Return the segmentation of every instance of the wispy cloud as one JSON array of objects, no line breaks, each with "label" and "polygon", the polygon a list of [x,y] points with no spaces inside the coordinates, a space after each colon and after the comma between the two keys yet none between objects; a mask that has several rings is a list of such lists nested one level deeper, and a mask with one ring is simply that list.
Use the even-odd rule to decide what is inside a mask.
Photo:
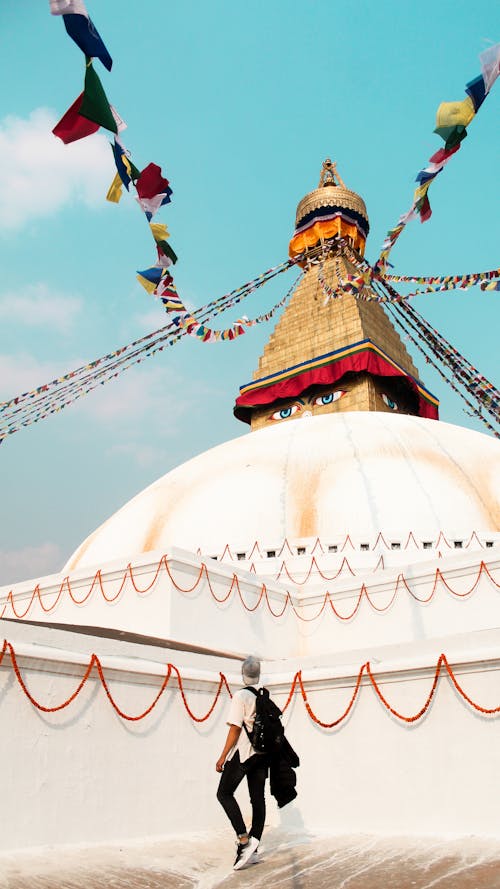
[{"label": "wispy cloud", "polygon": [[64,562],[64,557],[59,545],[51,542],[47,542],[37,546],[28,546],[17,549],[0,549],[0,586],[12,584],[30,578],[36,578],[59,571]]},{"label": "wispy cloud", "polygon": [[[153,418],[155,427],[167,432],[172,431],[178,419],[187,409],[187,403],[185,397],[185,385],[174,370],[151,366],[131,369],[117,379],[93,392],[82,405],[82,409],[88,414],[104,423],[120,423],[136,430],[143,417]],[[178,392],[183,392],[183,398],[179,397]]]},{"label": "wispy cloud", "polygon": [[103,195],[106,191],[113,174],[111,153],[105,136],[98,134],[66,146],[51,132],[56,120],[56,113],[46,108],[38,108],[31,113],[27,119],[9,116],[0,121],[0,167],[2,171],[2,187],[0,191],[0,230],[14,230],[23,226],[27,221],[52,215],[68,203],[82,201],[88,205],[102,205]]},{"label": "wispy cloud", "polygon": [[[142,365],[131,369],[102,386],[98,385],[91,392],[75,401],[75,407],[66,407],[73,417],[83,423],[86,436],[93,430],[102,430],[108,445],[104,453],[113,458],[121,456],[141,467],[158,465],[167,457],[173,442],[183,429],[193,427],[200,415],[200,404],[208,404],[215,394],[207,384],[184,377],[171,367]],[[26,352],[14,355],[0,355],[0,402],[14,397],[50,381],[83,364],[81,358],[62,363],[38,361]]]},{"label": "wispy cloud", "polygon": [[0,399],[5,400],[32,389],[40,385],[48,382],[75,366],[79,366],[82,362],[66,367],[66,362],[40,361],[25,351],[14,355],[0,354]]},{"label": "wispy cloud", "polygon": [[0,321],[11,322],[28,327],[39,327],[48,326],[60,332],[65,333],[69,332],[81,310],[82,302],[78,297],[56,292],[43,283],[38,283],[22,287],[16,292],[8,292],[0,295]]}]

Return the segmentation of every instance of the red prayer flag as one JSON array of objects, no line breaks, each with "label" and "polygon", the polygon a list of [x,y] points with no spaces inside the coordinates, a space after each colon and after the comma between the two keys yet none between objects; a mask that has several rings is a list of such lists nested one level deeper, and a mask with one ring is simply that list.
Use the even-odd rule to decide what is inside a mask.
[{"label": "red prayer flag", "polygon": [[420,221],[423,223],[431,217],[432,213],[429,200],[427,195],[425,195],[422,205],[420,209]]},{"label": "red prayer flag", "polygon": [[429,159],[431,163],[439,164],[446,160],[459,150],[461,144],[459,144],[450,149],[441,148]]},{"label": "red prayer flag", "polygon": [[99,130],[100,126],[79,114],[79,109],[83,99],[84,94],[82,92],[75,101],[52,130],[53,134],[58,137],[66,144],[73,142],[91,135]]},{"label": "red prayer flag", "polygon": [[151,199],[167,191],[169,185],[169,181],[161,176],[161,167],[151,162],[141,173],[139,178],[136,182],[136,187],[139,197],[145,199]]}]

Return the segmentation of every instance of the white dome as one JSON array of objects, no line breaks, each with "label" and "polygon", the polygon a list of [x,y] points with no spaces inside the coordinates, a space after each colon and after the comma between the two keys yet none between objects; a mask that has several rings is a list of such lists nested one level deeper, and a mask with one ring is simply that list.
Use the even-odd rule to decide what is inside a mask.
[{"label": "white dome", "polygon": [[175,468],[132,499],[85,540],[69,560],[64,570],[100,565],[116,559],[131,559],[147,551],[167,551],[175,546],[209,555],[221,553],[226,545],[251,544],[256,540],[267,546],[299,538],[339,539],[347,534],[372,540],[380,532],[402,536],[412,533],[429,540],[442,532],[452,536],[500,530],[500,443],[489,436],[440,422],[411,416],[368,412],[345,412],[286,422],[224,443]]}]

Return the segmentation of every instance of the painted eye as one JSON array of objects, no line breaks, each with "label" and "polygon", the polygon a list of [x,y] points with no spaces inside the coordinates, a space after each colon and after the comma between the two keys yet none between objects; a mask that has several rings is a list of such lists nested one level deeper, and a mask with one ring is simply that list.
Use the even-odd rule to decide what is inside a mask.
[{"label": "painted eye", "polygon": [[347,393],[343,390],[336,390],[338,391],[331,392],[318,396],[314,401],[314,405],[327,405],[335,402],[339,400],[342,396]]},{"label": "painted eye", "polygon": [[275,420],[282,420],[287,419],[299,410],[299,405],[292,405],[277,411],[273,413],[270,419]]},{"label": "painted eye", "polygon": [[384,402],[389,408],[392,411],[397,411],[398,409],[398,404],[392,399],[384,393],[383,392],[382,397],[382,398]]}]

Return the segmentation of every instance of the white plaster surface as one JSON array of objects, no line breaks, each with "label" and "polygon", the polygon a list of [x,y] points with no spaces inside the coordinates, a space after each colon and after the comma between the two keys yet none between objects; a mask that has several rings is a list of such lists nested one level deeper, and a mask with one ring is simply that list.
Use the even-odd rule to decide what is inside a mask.
[{"label": "white plaster surface", "polygon": [[[0,668],[0,702],[3,720],[2,747],[2,804],[8,815],[2,823],[0,850],[46,845],[124,841],[143,836],[186,833],[208,829],[225,830],[231,843],[231,831],[215,798],[218,779],[214,766],[226,734],[225,715],[228,699],[226,691],[209,720],[197,725],[187,714],[174,681],[150,716],[138,722],[127,722],[113,711],[95,672],[79,697],[68,708],[52,714],[37,711],[20,690],[7,657]],[[308,833],[392,835],[398,833],[492,836],[500,843],[498,800],[500,788],[500,718],[480,716],[461,699],[443,676],[428,714],[417,723],[408,725],[395,719],[381,704],[365,678],[351,716],[334,729],[324,729],[312,722],[298,693],[284,716],[288,738],[300,755],[297,801],[280,811],[269,797],[267,826]],[[92,651],[99,650],[109,687],[118,705],[128,714],[139,714],[157,694],[168,660],[179,667],[190,707],[199,716],[207,711],[213,700],[221,669],[235,688],[238,672],[235,661],[20,624],[7,624],[9,638],[16,650],[21,673],[31,693],[44,705],[56,706],[76,688]],[[355,652],[265,662],[263,679],[277,701],[284,703],[296,670],[301,666],[310,706],[321,720],[331,722],[341,716],[350,700],[363,654]],[[410,716],[423,705],[432,683],[437,656],[435,642],[373,649],[372,668],[389,703]],[[446,653],[462,686],[472,699],[487,707],[499,706],[500,630],[449,638]],[[239,794],[245,817],[250,813],[244,788]]]},{"label": "white plaster surface", "polygon": [[[26,620],[72,626],[101,627],[169,640],[182,647],[190,646],[243,657],[250,650],[265,658],[290,658],[357,650],[368,660],[373,649],[388,644],[436,640],[436,647],[443,651],[446,638],[453,634],[485,630],[500,625],[500,563],[497,546],[490,550],[454,550],[449,557],[421,560],[377,571],[342,572],[335,580],[319,582],[318,576],[304,584],[273,580],[240,569],[237,563],[220,563],[174,549],[168,558],[168,572],[163,565],[153,585],[162,553],[146,554],[131,563],[136,586],[147,593],[136,592],[124,562],[113,563],[100,573],[104,592],[110,601],[106,601],[92,569],[81,569],[70,576],[73,600],[62,576],[40,579],[36,596],[34,581],[15,585],[9,598],[10,588],[0,589],[0,607],[5,606],[5,618],[26,614]],[[327,574],[331,557],[318,557],[319,563]],[[125,578],[121,594],[116,596]]]},{"label": "white plaster surface", "polygon": [[467,537],[473,531],[500,531],[500,443],[492,437],[444,423],[410,416],[368,412],[349,412],[310,418],[303,422],[292,422],[248,434],[213,448],[168,473],[129,502],[84,541],[65,566],[64,571],[86,566],[97,566],[118,558],[130,559],[150,550],[166,551],[174,545],[208,554],[221,552],[226,546],[258,540],[264,543],[282,542],[284,538],[319,537],[335,540],[347,533],[373,540],[379,532],[408,536],[409,532],[425,539],[437,537],[441,531],[452,536]]}]

